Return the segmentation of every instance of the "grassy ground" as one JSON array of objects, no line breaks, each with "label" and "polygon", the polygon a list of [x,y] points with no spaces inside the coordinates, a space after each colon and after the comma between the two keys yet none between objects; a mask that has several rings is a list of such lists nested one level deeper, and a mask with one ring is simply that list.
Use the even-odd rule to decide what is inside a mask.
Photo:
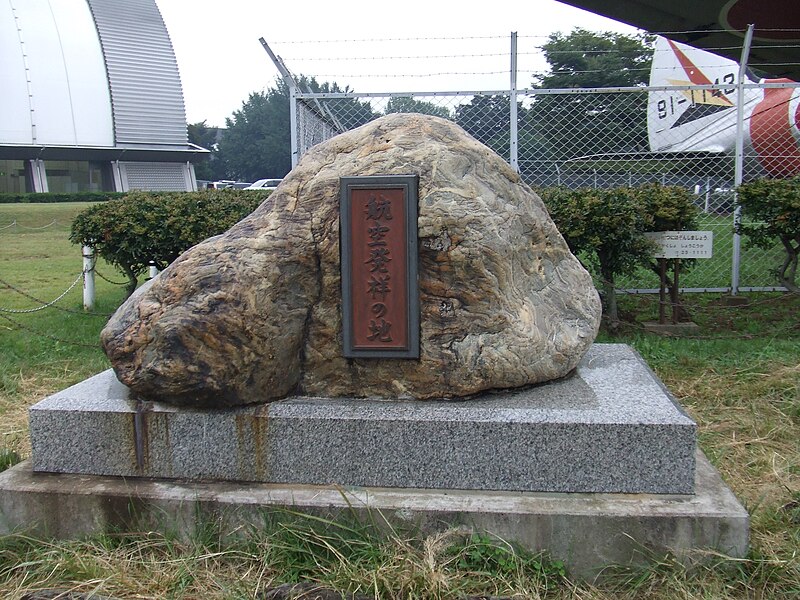
[{"label": "grassy ground", "polygon": [[[89,205],[82,203],[60,204],[0,204],[0,417],[0,446],[27,453],[26,409],[29,403],[65,385],[75,383],[107,367],[108,363],[98,345],[99,330],[124,297],[123,288],[96,277],[97,301],[93,314],[83,312],[81,280],[53,307],[33,312],[9,312],[35,309],[57,298],[80,278],[82,267],[81,249],[67,241],[72,217]],[[97,271],[112,281],[122,281],[122,277],[101,262]]]},{"label": "grassy ground", "polygon": [[[700,445],[751,514],[751,551],[743,561],[712,555],[708,564],[690,571],[664,560],[645,570],[612,569],[600,584],[571,582],[559,565],[485,537],[467,538],[456,532],[423,538],[400,532],[389,534],[361,526],[344,527],[301,519],[246,536],[236,543],[222,546],[212,528],[188,543],[152,531],[123,536],[106,535],[75,542],[37,540],[18,535],[0,538],[0,596],[15,599],[32,590],[57,587],[121,598],[201,598],[205,600],[256,598],[266,587],[288,581],[318,581],[335,588],[390,598],[459,598],[479,594],[520,598],[591,599],[642,598],[714,598],[795,599],[800,594],[800,296],[753,293],[750,306],[730,308],[712,296],[687,296],[684,301],[700,329],[691,337],[660,337],[644,333],[641,323],[656,316],[654,297],[622,296],[620,305],[625,325],[617,337],[601,336],[601,341],[627,342],[637,348],[699,425]],[[122,301],[122,288],[98,279],[97,315],[83,315],[80,283],[55,305],[73,312],[50,308],[32,313],[7,313],[3,309],[29,309],[42,305],[6,286],[11,285],[46,303],[59,296],[81,272],[80,250],[66,242],[69,221],[82,205],[0,205],[0,463],[6,450],[28,456],[26,408],[37,400],[109,366],[96,344],[105,316]],[[121,277],[103,264],[98,269],[110,279],[121,281]],[[18,226],[1,229],[16,219]]]}]

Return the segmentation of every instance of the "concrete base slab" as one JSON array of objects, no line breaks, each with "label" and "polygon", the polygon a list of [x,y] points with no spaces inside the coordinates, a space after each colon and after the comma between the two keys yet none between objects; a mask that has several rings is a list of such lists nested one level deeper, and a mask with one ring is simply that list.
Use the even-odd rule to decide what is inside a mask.
[{"label": "concrete base slab", "polygon": [[666,323],[662,324],[657,321],[648,321],[643,323],[643,327],[645,331],[662,335],[692,335],[698,333],[700,329],[698,325],[693,322]]},{"label": "concrete base slab", "polygon": [[748,306],[750,303],[750,298],[746,296],[736,295],[725,295],[720,298],[720,304],[723,306],[733,307],[738,306]]},{"label": "concrete base slab", "polygon": [[571,377],[522,390],[486,394],[463,401],[412,401],[297,397],[262,405],[226,410],[195,410],[136,400],[109,370],[46,399],[30,408],[33,467],[35,471],[102,475],[327,485],[518,491],[689,494],[693,493],[696,427],[636,352],[623,344],[594,344]]},{"label": "concrete base slab", "polygon": [[156,479],[35,473],[29,460],[0,474],[0,534],[22,531],[35,535],[74,538],[102,532],[170,531],[185,537],[212,524],[224,536],[262,525],[268,512],[272,520],[292,517],[287,510],[332,519],[369,519],[426,534],[453,528],[496,536],[535,551],[548,551],[553,557],[564,561],[573,576],[589,579],[611,564],[638,564],[671,553],[686,564],[702,557],[705,548],[737,557],[746,555],[748,544],[748,515],[702,453],[698,452],[694,495],[610,494],[580,494],[337,487],[277,484],[205,483]]}]

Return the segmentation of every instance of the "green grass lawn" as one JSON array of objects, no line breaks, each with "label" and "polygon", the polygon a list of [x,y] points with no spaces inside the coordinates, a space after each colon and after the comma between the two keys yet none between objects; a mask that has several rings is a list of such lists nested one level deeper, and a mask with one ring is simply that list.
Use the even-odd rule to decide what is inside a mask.
[{"label": "green grass lawn", "polygon": [[[661,337],[643,332],[642,322],[655,317],[657,306],[654,296],[622,296],[619,303],[624,326],[615,337],[602,333],[600,340],[634,345],[698,424],[700,445],[751,514],[751,553],[743,560],[711,555],[703,566],[687,571],[667,558],[648,569],[610,569],[605,580],[596,584],[571,581],[558,565],[486,537],[470,538],[455,532],[427,537],[305,520],[270,527],[223,546],[212,530],[192,540],[178,540],[163,532],[143,532],[120,536],[106,535],[73,542],[32,539],[19,534],[0,538],[0,597],[17,599],[35,589],[59,588],[120,598],[200,598],[211,600],[255,598],[268,586],[288,581],[317,581],[334,588],[391,598],[462,598],[471,595],[566,599],[671,598],[794,599],[800,597],[800,331],[800,296],[752,293],[749,306],[727,307],[714,295],[686,295],[683,299],[699,330],[690,337]],[[122,287],[97,279],[97,314],[83,314],[80,283],[55,306],[32,313],[0,313],[0,449],[29,456],[26,408],[43,397],[109,367],[96,341],[107,316],[123,299]],[[1,283],[9,284],[44,302],[50,302],[70,286],[81,271],[80,250],[67,242],[70,220],[83,205],[16,205],[0,205],[0,228],[16,220],[19,226],[0,230],[0,309],[31,309],[42,305]],[[123,277],[101,263],[98,270],[110,279],[120,281]]]},{"label": "green grass lawn", "polygon": [[[80,248],[68,242],[71,218],[89,205],[84,203],[62,203],[58,204],[0,204],[0,262],[0,414],[2,418],[0,446],[26,452],[28,445],[24,419],[26,408],[30,403],[60,387],[71,384],[108,367],[108,362],[98,344],[98,332],[125,296],[121,288],[96,277],[97,299],[93,314],[83,312],[83,289],[81,280],[53,307],[33,312],[9,312],[35,309],[56,299],[80,277],[83,268]],[[111,280],[121,281],[122,277],[101,262],[97,269]]]}]

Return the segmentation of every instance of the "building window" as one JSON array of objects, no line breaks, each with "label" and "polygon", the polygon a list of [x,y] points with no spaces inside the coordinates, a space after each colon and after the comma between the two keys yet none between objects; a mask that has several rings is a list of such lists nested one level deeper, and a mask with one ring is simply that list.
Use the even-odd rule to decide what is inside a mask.
[{"label": "building window", "polygon": [[114,191],[113,182],[109,163],[88,161],[75,161],[47,160],[45,166],[48,188],[51,193],[71,193],[87,191]]},{"label": "building window", "polygon": [[28,193],[33,191],[26,176],[25,160],[0,160],[0,193]]}]

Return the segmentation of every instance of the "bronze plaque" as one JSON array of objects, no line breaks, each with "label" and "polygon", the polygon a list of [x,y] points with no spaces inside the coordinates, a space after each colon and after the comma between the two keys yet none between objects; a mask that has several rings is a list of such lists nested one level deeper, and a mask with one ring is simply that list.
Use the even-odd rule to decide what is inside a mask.
[{"label": "bronze plaque", "polygon": [[346,177],[341,179],[340,232],[342,267],[342,304],[344,356],[354,358],[372,357],[419,358],[419,309],[417,275],[417,194],[418,178],[414,176],[374,176],[370,177]]}]

